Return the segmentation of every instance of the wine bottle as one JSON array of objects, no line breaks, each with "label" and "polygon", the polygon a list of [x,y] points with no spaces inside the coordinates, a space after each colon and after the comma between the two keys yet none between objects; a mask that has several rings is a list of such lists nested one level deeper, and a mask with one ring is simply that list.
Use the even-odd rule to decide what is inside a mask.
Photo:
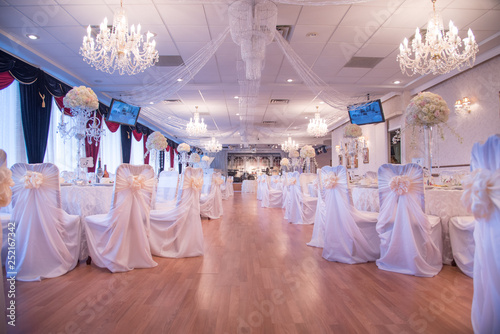
[{"label": "wine bottle", "polygon": [[107,166],[105,163],[104,168],[104,172],[103,177],[105,178],[109,178],[109,174],[107,170]]}]

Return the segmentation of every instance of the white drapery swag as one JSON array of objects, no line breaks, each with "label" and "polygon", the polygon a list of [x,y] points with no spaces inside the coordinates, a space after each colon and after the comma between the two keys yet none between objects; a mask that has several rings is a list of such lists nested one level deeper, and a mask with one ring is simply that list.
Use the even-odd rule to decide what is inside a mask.
[{"label": "white drapery swag", "polygon": [[74,268],[77,264],[80,248],[81,225],[79,216],[69,215],[61,208],[59,178],[59,170],[55,165],[48,163],[31,165],[22,163],[12,165],[12,174],[15,184],[13,188],[13,210],[11,219],[16,225],[15,269],[10,271],[17,272],[16,279],[23,281],[38,281],[42,279],[61,276]]},{"label": "white drapery swag", "polygon": [[170,210],[155,210],[151,211],[151,227],[150,244],[153,255],[172,258],[192,257],[204,255],[204,245],[203,234],[200,215],[200,194],[203,184],[203,170],[199,168],[195,168],[187,167],[183,173],[183,179],[180,199],[176,207]]},{"label": "white drapery swag", "polygon": [[279,176],[270,176],[264,175],[261,192],[262,196],[261,207],[266,208],[282,208],[282,194],[281,185],[279,181]]},{"label": "white drapery swag", "polygon": [[399,165],[383,164],[378,171],[380,210],[377,226],[377,231],[381,240],[381,256],[376,262],[380,269],[412,275],[426,277],[435,276],[442,269],[442,243],[440,218],[425,214],[423,175],[421,166],[415,164]]},{"label": "white drapery swag", "polygon": [[[500,135],[493,135],[482,145],[475,143],[472,150],[471,167],[474,172],[466,187],[462,200],[472,211],[476,220],[474,232],[475,247],[473,276],[474,292],[472,306],[472,324],[475,333],[500,333],[500,327],[500,234],[500,194],[498,174],[500,169]],[[493,174],[497,176],[492,178]]]},{"label": "white drapery swag", "polygon": [[230,196],[230,191],[228,187],[228,179],[223,176],[222,175],[222,179],[223,181],[221,185],[221,196],[223,200],[227,200]]},{"label": "white drapery swag", "polygon": [[157,210],[167,210],[171,209],[176,206],[178,194],[179,180],[179,176],[178,172],[174,170],[175,171],[162,171],[159,176],[158,186],[157,186],[155,203],[154,208]]},{"label": "white drapery swag", "polygon": [[223,214],[221,187],[221,173],[215,172],[211,176],[211,182],[210,191],[208,195],[202,195],[200,199],[200,212],[202,217],[207,217],[211,219],[216,219],[220,218]]},{"label": "white drapery swag", "polygon": [[112,272],[123,272],[138,268],[150,268],[158,265],[152,258],[149,242],[150,226],[150,212],[153,200],[152,196],[155,186],[154,169],[148,165],[136,166],[122,163],[117,169],[114,192],[110,212],[106,214],[89,216],[84,219],[89,251],[92,260],[97,266],[108,269]]},{"label": "white drapery swag", "polygon": [[325,195],[324,186],[322,180],[321,169],[317,169],[317,193],[318,193],[316,210],[314,220],[314,226],[311,241],[307,245],[315,247],[323,248],[324,246],[325,225],[326,219],[326,212]]},{"label": "white drapery swag", "polygon": [[321,180],[325,194],[325,200],[326,212],[324,243],[322,257],[330,261],[334,261],[351,264],[374,261],[379,257],[380,249],[379,251],[380,241],[376,231],[377,213],[359,211],[355,208],[349,195],[347,172],[345,166],[328,167],[321,168]]},{"label": "white drapery swag", "polygon": [[317,183],[317,174],[311,173],[302,173],[299,177],[300,184],[301,190],[301,208],[302,224],[314,224],[318,198],[309,192],[309,183]]},{"label": "white drapery swag", "polygon": [[301,224],[300,198],[301,190],[300,186],[299,175],[300,175],[298,171],[293,172],[288,174],[288,201],[287,206],[285,209],[285,217],[289,222],[297,224]]}]

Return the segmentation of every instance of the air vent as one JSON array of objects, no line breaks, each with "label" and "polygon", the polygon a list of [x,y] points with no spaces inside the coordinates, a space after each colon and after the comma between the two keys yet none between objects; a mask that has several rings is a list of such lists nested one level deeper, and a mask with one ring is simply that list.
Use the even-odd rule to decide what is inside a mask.
[{"label": "air vent", "polygon": [[263,121],[262,123],[267,125],[271,124],[275,124],[278,122],[274,121]]},{"label": "air vent", "polygon": [[270,104],[288,104],[289,102],[289,100],[287,99],[271,99],[270,102]]},{"label": "air vent", "polygon": [[154,65],[157,66],[164,67],[173,66],[180,66],[184,65],[184,62],[181,56],[175,55],[160,55],[159,57],[159,61]]},{"label": "air vent", "polygon": [[378,63],[384,59],[385,58],[373,57],[352,57],[347,64],[343,67],[350,68],[374,68]]},{"label": "air vent", "polygon": [[292,33],[292,26],[290,25],[278,25],[277,27],[276,25],[276,30],[281,34],[284,39],[290,42],[291,37]]},{"label": "air vent", "polygon": [[164,100],[163,103],[166,104],[171,104],[182,103],[182,101],[178,99],[166,99],[168,100]]}]

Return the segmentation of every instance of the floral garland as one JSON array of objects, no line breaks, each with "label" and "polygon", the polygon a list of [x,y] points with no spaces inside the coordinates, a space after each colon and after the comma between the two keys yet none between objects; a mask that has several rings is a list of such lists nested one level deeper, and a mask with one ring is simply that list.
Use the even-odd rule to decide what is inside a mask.
[{"label": "floral garland", "polygon": [[314,148],[310,145],[306,145],[302,147],[300,151],[300,156],[304,158],[312,158],[316,156]]},{"label": "floral garland", "polygon": [[360,126],[356,124],[348,124],[344,129],[344,137],[349,138],[356,138],[362,136],[362,130]]},{"label": "floral garland", "polygon": [[189,152],[191,150],[190,146],[186,143],[182,143],[178,146],[177,151],[180,152]]},{"label": "floral garland", "polygon": [[66,108],[75,109],[77,108],[90,110],[90,111],[98,109],[99,105],[98,99],[96,95],[91,88],[83,86],[78,86],[80,87],[75,87],[68,92],[63,99],[63,103]]},{"label": "floral garland", "polygon": [[198,163],[200,162],[200,158],[199,154],[195,153],[192,153],[190,156],[190,161],[193,163]]},{"label": "floral garland", "polygon": [[3,166],[1,167],[0,168],[0,207],[6,207],[10,203],[12,195],[12,191],[10,187],[14,186],[14,183],[12,179],[12,173],[7,167]]},{"label": "floral garland", "polygon": [[292,158],[298,158],[299,156],[299,152],[297,150],[293,150],[289,152],[289,157]]},{"label": "floral garland", "polygon": [[151,150],[154,150],[161,151],[165,150],[168,145],[166,138],[160,133],[160,132],[156,131],[151,134],[148,137],[146,144],[147,152],[145,153],[145,157],[148,155]]},{"label": "floral garland", "polygon": [[280,162],[280,165],[286,167],[287,167],[291,164],[290,163],[289,159],[285,158],[282,158]]}]

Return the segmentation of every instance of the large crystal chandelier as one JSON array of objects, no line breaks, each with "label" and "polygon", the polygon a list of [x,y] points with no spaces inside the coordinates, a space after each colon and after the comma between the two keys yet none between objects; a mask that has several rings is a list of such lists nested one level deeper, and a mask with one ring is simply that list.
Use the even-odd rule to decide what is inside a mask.
[{"label": "large crystal chandelier", "polygon": [[210,153],[216,153],[222,150],[222,146],[219,141],[216,140],[215,137],[212,137],[210,142],[207,143],[205,147],[206,151]]},{"label": "large crystal chandelier", "polygon": [[325,120],[321,119],[319,109],[318,111],[319,106],[316,106],[316,111],[314,119],[311,119],[307,129],[308,134],[309,134],[315,137],[321,137],[325,136],[328,132],[328,130],[327,125]]},{"label": "large crystal chandelier", "polygon": [[204,119],[202,118],[200,123],[200,119],[198,110],[198,106],[195,106],[195,112],[193,117],[192,117],[187,125],[186,130],[189,136],[199,136],[204,134],[207,130],[207,126],[204,122]]},{"label": "large crystal chandelier", "polygon": [[132,25],[129,34],[128,25],[128,19],[125,10],[122,5],[122,1],[120,1],[120,7],[115,13],[113,20],[113,25],[111,29],[108,28],[107,17],[100,26],[100,31],[95,40],[91,35],[91,26],[87,27],[87,36],[84,36],[82,45],[80,52],[86,62],[97,69],[111,74],[118,70],[120,75],[124,74],[133,75],[142,72],[159,60],[158,52],[156,49],[156,42],[150,38],[155,36],[148,31],[146,35],[146,41],[143,45],[143,38],[140,23],[136,30],[134,25]]},{"label": "large crystal chandelier", "polygon": [[299,146],[291,137],[288,137],[288,140],[281,144],[281,149],[285,152],[289,152],[294,150],[298,150]]},{"label": "large crystal chandelier", "polygon": [[[436,0],[431,0],[433,4],[433,15],[429,22],[424,36],[425,42],[422,41],[422,37],[418,27],[410,48],[406,37],[400,47],[400,53],[397,58],[399,60],[401,71],[406,74],[411,75],[418,73],[423,74],[433,73],[434,74],[444,74],[456,69],[460,70],[468,66],[472,67],[475,61],[475,56],[478,51],[478,47],[471,29],[468,30],[468,37],[462,40],[458,35],[458,29],[450,19],[449,30],[445,33],[441,17],[436,13],[435,4]],[[463,41],[464,47],[462,52],[458,51],[461,46]],[[411,58],[413,52],[415,58]]]}]

